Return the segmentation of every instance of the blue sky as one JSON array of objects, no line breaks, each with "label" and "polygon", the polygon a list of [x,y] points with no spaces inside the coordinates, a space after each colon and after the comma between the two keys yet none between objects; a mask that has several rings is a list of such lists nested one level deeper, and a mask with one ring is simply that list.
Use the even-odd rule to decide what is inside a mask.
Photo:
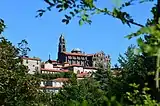
[{"label": "blue sky", "polygon": [[[43,60],[47,60],[50,53],[52,59],[57,59],[57,52],[58,40],[59,36],[63,33],[65,37],[66,41],[67,51],[71,51],[74,48],[79,48],[87,53],[94,53],[103,50],[107,54],[111,54],[112,64],[113,65],[117,63],[117,59],[119,55],[124,53],[130,44],[136,44],[136,39],[129,40],[123,37],[126,35],[137,30],[138,27],[133,26],[132,28],[122,24],[120,21],[109,16],[99,15],[94,16],[91,18],[93,22],[91,25],[87,25],[79,26],[76,18],[71,21],[69,25],[66,25],[61,22],[62,17],[63,19],[63,14],[58,13],[57,10],[53,10],[50,12],[45,13],[43,17],[39,18],[35,18],[37,9],[44,8],[47,6],[42,0],[1,0],[0,5],[0,18],[4,19],[5,23],[7,26],[3,35],[15,44],[19,43],[22,39],[26,39],[28,42],[31,49],[29,56],[35,56],[39,57]],[[126,10],[134,15],[133,16],[139,23],[144,23],[147,17],[151,17],[150,8],[151,10],[151,3],[147,3],[143,5],[136,5],[131,7]],[[97,5],[100,7],[108,7],[110,8],[114,6],[109,0],[104,0]]]}]

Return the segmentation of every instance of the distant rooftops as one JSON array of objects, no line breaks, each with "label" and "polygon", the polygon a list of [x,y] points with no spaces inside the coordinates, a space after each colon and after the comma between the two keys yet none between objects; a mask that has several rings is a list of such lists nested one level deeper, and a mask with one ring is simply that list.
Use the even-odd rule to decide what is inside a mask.
[{"label": "distant rooftops", "polygon": [[86,54],[80,53],[70,52],[72,53],[68,52],[61,52],[67,55],[76,56],[92,56],[92,54]]},{"label": "distant rooftops", "polygon": [[20,58],[30,60],[36,60],[41,61],[41,59],[37,57],[31,57],[25,56]]}]

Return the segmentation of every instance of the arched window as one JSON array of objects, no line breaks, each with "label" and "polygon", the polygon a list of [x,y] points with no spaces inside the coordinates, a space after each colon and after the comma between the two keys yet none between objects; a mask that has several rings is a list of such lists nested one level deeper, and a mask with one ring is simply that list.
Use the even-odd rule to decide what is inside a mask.
[{"label": "arched window", "polygon": [[79,71],[78,69],[77,74],[80,74],[80,70]]}]

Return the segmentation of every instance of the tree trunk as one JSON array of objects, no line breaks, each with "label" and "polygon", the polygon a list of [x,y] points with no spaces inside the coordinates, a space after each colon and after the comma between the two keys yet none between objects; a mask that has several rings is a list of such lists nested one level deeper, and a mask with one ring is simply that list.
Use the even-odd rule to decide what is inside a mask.
[{"label": "tree trunk", "polygon": [[[156,69],[157,67],[156,72],[155,78],[156,82],[156,87],[158,90],[159,92],[159,79],[160,65],[160,55],[159,54],[160,52],[158,50],[157,55],[157,61],[156,65],[157,63],[156,67],[157,65]],[[157,12],[156,16],[157,14],[156,20],[156,24],[159,24],[160,12],[160,0],[157,0]]]}]

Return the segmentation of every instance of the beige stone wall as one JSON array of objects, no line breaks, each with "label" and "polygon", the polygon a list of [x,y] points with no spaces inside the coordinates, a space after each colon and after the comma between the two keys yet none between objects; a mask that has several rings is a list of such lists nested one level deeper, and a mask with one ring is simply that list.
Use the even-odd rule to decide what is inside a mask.
[{"label": "beige stone wall", "polygon": [[29,71],[27,72],[30,74],[34,74],[36,71],[40,72],[40,67],[41,69],[40,64],[41,66],[41,61],[39,60],[35,60],[23,59],[23,65],[27,66]]},{"label": "beige stone wall", "polygon": [[79,70],[80,74],[81,72],[85,72],[84,71],[83,67],[73,67],[73,71],[76,75]]}]

